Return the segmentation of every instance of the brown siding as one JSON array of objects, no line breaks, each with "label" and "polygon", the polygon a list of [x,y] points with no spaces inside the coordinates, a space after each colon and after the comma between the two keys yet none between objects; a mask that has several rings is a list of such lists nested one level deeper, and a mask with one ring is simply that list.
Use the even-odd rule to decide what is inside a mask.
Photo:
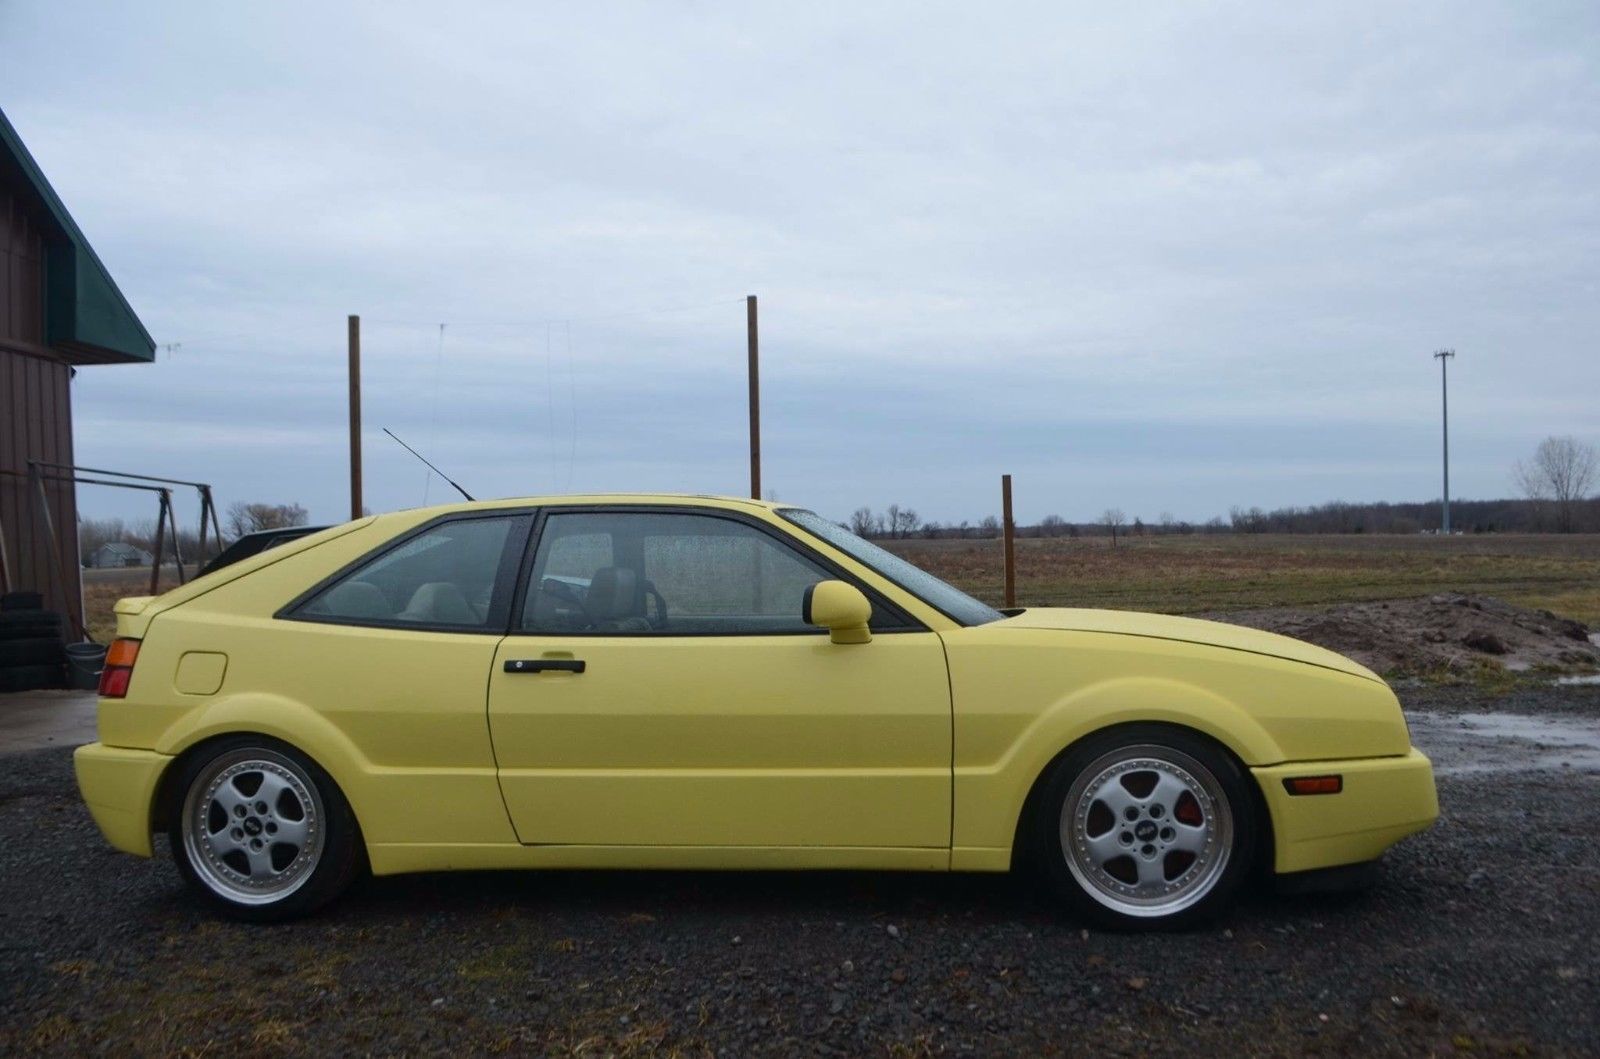
[{"label": "brown siding", "polygon": [[4,185],[0,183],[0,338],[40,345],[44,342],[43,297],[45,238],[23,205]]},{"label": "brown siding", "polygon": [[0,532],[11,587],[45,592],[49,609],[64,611],[81,621],[81,577],[78,558],[75,492],[71,482],[47,482],[50,511],[62,560],[59,573],[54,573],[35,495],[29,491],[25,476],[29,459],[66,465],[73,462],[70,402],[71,368],[43,346],[44,237],[24,207],[0,184],[0,473],[0,491]]}]

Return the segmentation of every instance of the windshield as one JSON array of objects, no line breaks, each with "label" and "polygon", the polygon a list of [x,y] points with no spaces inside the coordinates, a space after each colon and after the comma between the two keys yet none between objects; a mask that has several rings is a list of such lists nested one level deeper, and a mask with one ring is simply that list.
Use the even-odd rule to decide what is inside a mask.
[{"label": "windshield", "polygon": [[781,509],[779,515],[862,563],[956,621],[967,626],[978,625],[1000,620],[1003,616],[1000,612],[946,583],[918,567],[879,546],[857,536],[841,526],[804,509]]}]

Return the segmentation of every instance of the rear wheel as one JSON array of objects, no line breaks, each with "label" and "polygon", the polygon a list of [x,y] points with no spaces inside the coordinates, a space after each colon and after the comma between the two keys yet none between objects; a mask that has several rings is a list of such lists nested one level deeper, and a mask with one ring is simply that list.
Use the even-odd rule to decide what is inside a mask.
[{"label": "rear wheel", "polygon": [[1037,847],[1052,888],[1083,916],[1102,926],[1125,930],[1180,929],[1212,919],[1229,905],[1251,869],[1257,838],[1256,812],[1243,771],[1228,754],[1194,733],[1159,725],[1133,725],[1090,738],[1057,763],[1048,778],[1037,821]]},{"label": "rear wheel", "polygon": [[175,803],[169,835],[173,856],[186,880],[216,907],[237,918],[262,921],[286,919],[309,913],[339,895],[363,867],[360,837],[354,816],[336,785],[320,767],[287,745],[260,737],[235,737],[219,741],[185,762],[174,786]]}]

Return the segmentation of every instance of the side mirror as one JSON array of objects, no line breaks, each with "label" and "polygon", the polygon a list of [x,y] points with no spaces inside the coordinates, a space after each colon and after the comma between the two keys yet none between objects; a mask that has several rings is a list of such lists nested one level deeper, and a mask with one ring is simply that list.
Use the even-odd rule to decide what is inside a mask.
[{"label": "side mirror", "polygon": [[831,580],[816,583],[807,588],[803,598],[802,619],[805,623],[830,629],[832,642],[836,644],[862,644],[870,642],[871,636],[868,624],[871,612],[870,602],[860,590],[843,581]]}]

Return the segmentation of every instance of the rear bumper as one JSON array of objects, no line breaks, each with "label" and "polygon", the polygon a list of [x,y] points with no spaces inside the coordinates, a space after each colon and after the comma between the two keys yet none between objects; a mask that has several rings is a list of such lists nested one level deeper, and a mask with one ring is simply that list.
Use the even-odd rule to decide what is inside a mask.
[{"label": "rear bumper", "polygon": [[147,857],[152,855],[152,810],[157,786],[166,767],[173,758],[152,751],[109,747],[96,742],[79,747],[74,754],[74,766],[80,792],[95,822],[109,843],[119,850]]},{"label": "rear bumper", "polygon": [[[1271,815],[1275,842],[1274,869],[1279,874],[1373,861],[1398,840],[1428,828],[1438,816],[1438,804],[1430,760],[1414,748],[1405,756],[1337,761],[1297,762],[1252,769]],[[1343,776],[1343,791],[1327,795],[1289,795],[1283,783],[1286,778],[1333,774]]]}]

